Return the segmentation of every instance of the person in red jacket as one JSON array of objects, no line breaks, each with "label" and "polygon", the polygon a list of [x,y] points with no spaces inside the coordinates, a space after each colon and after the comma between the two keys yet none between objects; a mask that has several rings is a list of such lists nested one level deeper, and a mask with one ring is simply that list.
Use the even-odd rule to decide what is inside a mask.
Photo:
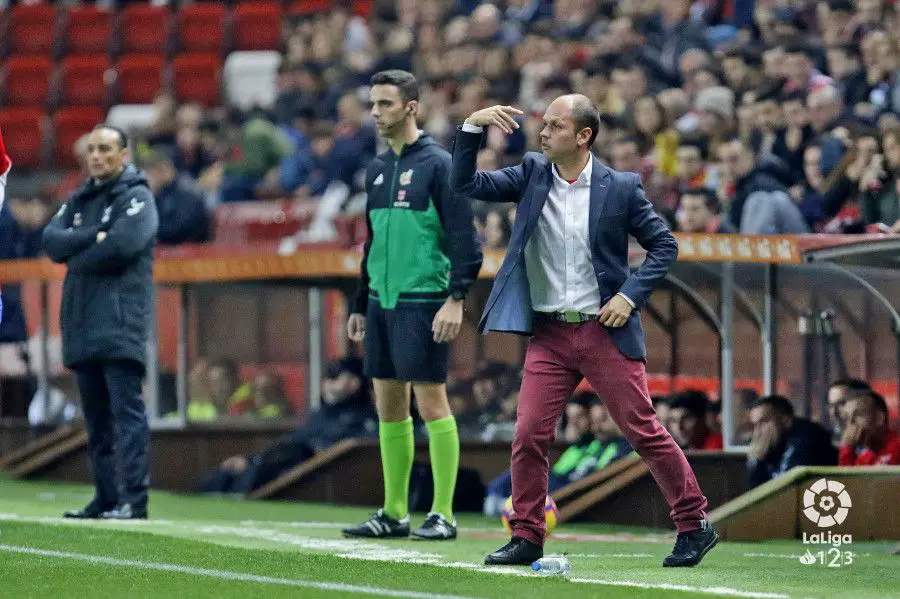
[{"label": "person in red jacket", "polygon": [[721,434],[711,430],[708,424],[707,415],[710,409],[710,402],[706,393],[696,390],[685,390],[671,395],[669,399],[669,414],[668,421],[671,434],[682,449],[689,450],[719,451],[723,449],[723,438]]},{"label": "person in red jacket", "polygon": [[900,465],[900,436],[890,429],[888,409],[884,398],[873,391],[857,394],[847,404],[845,413],[847,418],[847,423],[842,436],[839,452],[839,466],[893,465]]}]

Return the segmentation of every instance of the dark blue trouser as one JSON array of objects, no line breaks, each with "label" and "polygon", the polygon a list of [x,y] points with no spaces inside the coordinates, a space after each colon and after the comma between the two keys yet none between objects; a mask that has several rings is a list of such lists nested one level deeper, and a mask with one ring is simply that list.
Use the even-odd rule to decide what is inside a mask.
[{"label": "dark blue trouser", "polygon": [[[88,435],[88,449],[96,491],[96,499],[104,508],[129,503],[134,508],[146,508],[148,501],[149,473],[149,427],[142,395],[143,365],[132,360],[113,360],[84,363],[74,368],[82,400],[83,412]],[[122,474],[117,479],[117,471]]]}]

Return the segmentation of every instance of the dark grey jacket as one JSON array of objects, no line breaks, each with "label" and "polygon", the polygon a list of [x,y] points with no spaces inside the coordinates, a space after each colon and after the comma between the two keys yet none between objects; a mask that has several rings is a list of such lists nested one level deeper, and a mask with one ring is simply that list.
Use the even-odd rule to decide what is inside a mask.
[{"label": "dark grey jacket", "polygon": [[[144,363],[151,316],[153,254],[159,221],[156,206],[144,175],[129,164],[120,177],[98,185],[91,179],[81,186],[60,209],[44,230],[43,247],[54,262],[67,263],[60,320],[62,333],[64,365],[71,368],[88,361],[119,359],[129,359]],[[107,233],[104,240],[96,241],[100,231]]]}]

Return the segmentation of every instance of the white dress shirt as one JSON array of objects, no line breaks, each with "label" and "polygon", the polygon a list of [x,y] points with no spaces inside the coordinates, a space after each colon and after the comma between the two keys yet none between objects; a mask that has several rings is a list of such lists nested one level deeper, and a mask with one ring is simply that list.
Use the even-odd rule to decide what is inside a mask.
[{"label": "white dress shirt", "polygon": [[[570,184],[558,174],[556,164],[552,166],[552,185],[538,221],[526,245],[524,256],[533,309],[539,312],[555,312],[574,311],[590,314],[597,314],[601,306],[601,295],[592,262],[589,238],[589,222],[591,183],[593,161],[591,156],[585,167],[574,182]],[[464,124],[463,131],[476,133],[481,131],[480,127]],[[633,307],[633,302],[623,294],[619,294]]]},{"label": "white dress shirt", "polygon": [[574,183],[570,184],[560,176],[555,165],[552,168],[552,185],[537,224],[526,246],[524,256],[531,294],[533,309],[539,312],[561,312],[572,310],[583,313],[596,314],[601,306],[601,296],[591,260],[588,230],[592,160],[588,160],[587,164]]}]

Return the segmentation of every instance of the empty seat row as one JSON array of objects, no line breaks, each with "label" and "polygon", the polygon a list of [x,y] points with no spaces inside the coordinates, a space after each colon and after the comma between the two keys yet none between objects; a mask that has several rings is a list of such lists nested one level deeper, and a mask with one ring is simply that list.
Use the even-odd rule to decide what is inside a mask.
[{"label": "empty seat row", "polygon": [[57,9],[50,5],[17,5],[10,10],[5,37],[0,29],[0,39],[8,39],[8,54],[37,54],[49,56],[108,53],[114,56],[120,53],[151,52],[158,53],[193,52],[221,52],[229,50],[275,50],[280,45],[282,10],[276,2],[251,2],[238,5],[231,11],[219,3],[185,5],[175,13],[165,7],[142,4],[129,5],[117,13],[103,10],[91,5],[78,6],[66,9]]},{"label": "empty seat row", "polygon": [[5,144],[10,157],[17,169],[28,169],[40,166],[45,160],[59,166],[77,166],[77,160],[72,151],[73,146],[80,136],[104,120],[104,113],[102,109],[94,107],[76,107],[61,109],[51,116],[46,115],[41,109],[32,107],[0,109],[0,128],[3,132]]},{"label": "empty seat row", "polygon": [[105,54],[67,57],[56,67],[49,58],[41,56],[14,56],[7,62],[4,72],[2,91],[3,106],[53,106],[61,105],[106,106],[112,103],[151,103],[160,89],[169,87],[169,82],[179,102],[197,102],[207,106],[220,105],[222,60],[218,54],[191,53],[178,55],[169,64],[162,55],[146,54],[125,55],[113,64]]}]

